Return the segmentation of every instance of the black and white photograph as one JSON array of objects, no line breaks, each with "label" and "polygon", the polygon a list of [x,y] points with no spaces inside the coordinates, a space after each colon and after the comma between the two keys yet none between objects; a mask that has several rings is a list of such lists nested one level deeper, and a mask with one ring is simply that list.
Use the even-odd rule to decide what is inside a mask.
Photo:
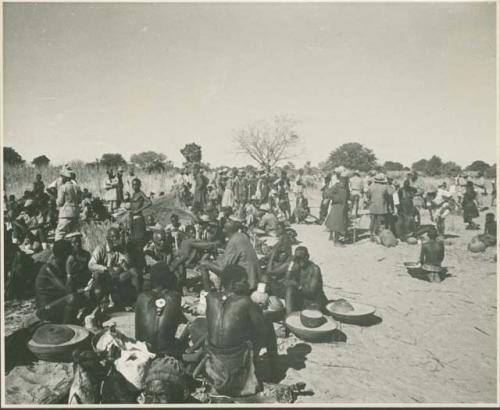
[{"label": "black and white photograph", "polygon": [[147,407],[151,405],[201,407],[437,406],[498,406],[497,181],[498,144],[497,115],[497,5],[496,1],[288,2],[55,2],[3,1],[2,6],[2,153],[1,398],[2,407]]}]

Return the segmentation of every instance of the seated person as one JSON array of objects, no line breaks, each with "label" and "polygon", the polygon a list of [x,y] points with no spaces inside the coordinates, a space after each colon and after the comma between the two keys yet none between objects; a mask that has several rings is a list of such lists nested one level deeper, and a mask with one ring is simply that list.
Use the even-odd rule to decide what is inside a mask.
[{"label": "seated person", "polygon": [[[178,253],[170,265],[171,270],[176,274],[178,283],[180,286],[184,286],[186,278],[186,269],[189,267],[194,267],[197,263],[201,261],[204,255],[211,255],[215,257],[217,256],[217,248],[224,245],[221,237],[219,225],[216,223],[209,223],[206,229],[206,240],[198,240],[191,236],[186,237],[181,243]],[[193,231],[191,229],[187,229],[187,235],[193,235]]]},{"label": "seated person", "polygon": [[75,232],[67,235],[65,240],[69,240],[72,248],[72,251],[67,260],[66,265],[66,272],[68,276],[68,286],[72,291],[76,291],[77,289],[86,288],[89,284],[92,277],[88,266],[90,259],[90,253],[82,248],[82,234],[79,232]]},{"label": "seated person", "polygon": [[178,251],[180,244],[182,240],[183,233],[185,232],[185,227],[181,223],[177,214],[172,214],[170,217],[170,221],[171,223],[166,226],[165,231],[170,234],[174,241],[176,251],[177,249]]},{"label": "seated person", "polygon": [[109,307],[114,307],[117,303],[122,303],[126,306],[131,306],[135,301],[137,294],[140,290],[140,276],[136,269],[131,267],[129,258],[126,253],[121,241],[120,232],[117,228],[111,227],[107,232],[105,244],[97,247],[93,252],[88,266],[93,275],[95,283],[110,293],[111,298]]},{"label": "seated person", "polygon": [[296,223],[303,223],[310,214],[310,209],[309,207],[307,197],[306,199],[302,191],[298,195],[296,202],[296,206],[294,211]]},{"label": "seated person", "polygon": [[426,268],[430,268],[431,271],[435,271],[431,268],[440,267],[445,255],[445,249],[444,244],[441,240],[437,240],[438,234],[437,230],[432,226],[427,233],[429,240],[422,245],[420,256],[420,263],[423,270],[426,270]]},{"label": "seated person", "polygon": [[[286,231],[284,224],[280,223],[278,227],[277,234],[279,239],[277,244],[273,247],[267,263],[266,274],[266,278],[269,279],[283,278],[287,272],[289,264],[292,260],[292,242]],[[267,260],[267,257],[263,258]]]},{"label": "seated person", "polygon": [[24,242],[30,250],[37,252],[47,248],[46,229],[45,219],[42,213],[35,205],[34,199],[27,199],[24,205],[24,209],[15,220],[13,223],[14,237],[18,240],[18,244]]},{"label": "seated person", "polygon": [[245,216],[245,222],[247,227],[250,228],[255,226],[257,222],[259,213],[257,208],[256,205],[258,201],[253,199],[250,203],[249,201],[245,206],[244,212]]},{"label": "seated person", "polygon": [[210,262],[206,258],[200,262],[200,269],[202,274],[203,288],[208,291],[212,286],[209,271],[220,277],[225,268],[229,265],[235,264],[241,266],[248,275],[248,283],[251,291],[255,290],[260,279],[260,264],[254,248],[248,236],[241,232],[241,223],[233,218],[229,218],[224,225],[224,234],[228,240],[224,252],[218,261]]},{"label": "seated person", "polygon": [[484,229],[484,233],[480,235],[480,239],[488,246],[495,246],[497,242],[497,223],[495,218],[495,214],[490,212],[486,214],[486,217]]},{"label": "seated person", "polygon": [[263,204],[260,209],[260,221],[258,225],[259,228],[264,230],[269,233],[275,233],[277,229],[279,224],[279,220],[277,216],[272,212],[270,206],[267,204]]},{"label": "seated person", "polygon": [[137,340],[143,341],[149,343],[151,352],[166,354],[170,356],[179,357],[181,356],[183,349],[179,341],[175,337],[178,325],[185,320],[181,307],[181,294],[176,290],[177,286],[177,278],[165,262],[160,262],[151,267],[151,276],[152,290],[143,292],[138,296],[135,309],[135,335]]},{"label": "seated person", "polygon": [[207,359],[205,369],[208,380],[217,393],[235,397],[256,394],[261,388],[261,383],[257,378],[255,371],[255,365],[261,347],[265,347],[269,356],[275,357],[277,353],[276,337],[272,323],[265,318],[261,310],[249,297],[249,287],[246,271],[239,265],[228,265],[223,270],[221,279],[222,283],[221,291],[210,291],[207,296]]},{"label": "seated person", "polygon": [[76,291],[76,287],[72,285],[72,278],[69,278],[66,271],[67,261],[72,252],[71,244],[67,241],[63,240],[59,240],[54,243],[53,250],[53,254],[40,270],[35,281],[35,293],[36,297],[37,313],[40,318],[57,324],[77,324],[77,314],[80,307],[83,307],[83,301]]},{"label": "seated person", "polygon": [[[320,268],[310,260],[308,249],[304,246],[300,246],[295,249],[295,254],[286,274],[284,284],[286,288],[285,301],[287,314],[305,309],[312,308],[322,310],[326,304],[327,299],[324,293],[322,276]],[[278,298],[283,296],[277,294]]]},{"label": "seated person", "polygon": [[166,232],[162,229],[163,230],[155,230],[153,233],[153,237],[151,241],[144,247],[144,253],[146,258],[146,262],[147,266],[151,266],[159,262],[170,263],[172,258],[174,244],[173,239],[168,240]]}]

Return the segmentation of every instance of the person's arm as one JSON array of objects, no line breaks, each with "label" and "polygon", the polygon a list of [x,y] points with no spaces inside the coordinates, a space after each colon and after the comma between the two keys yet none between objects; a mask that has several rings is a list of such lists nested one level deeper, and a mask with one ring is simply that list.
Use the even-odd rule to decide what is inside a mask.
[{"label": "person's arm", "polygon": [[439,251],[439,260],[441,263],[444,259],[445,255],[445,247],[443,242],[441,242],[441,245]]},{"label": "person's arm", "polygon": [[131,212],[134,214],[139,214],[143,211],[151,206],[152,206],[152,202],[141,190],[140,194],[144,200],[144,205],[140,208],[134,211]]},{"label": "person's arm", "polygon": [[64,185],[61,185],[58,190],[57,195],[56,203],[57,207],[62,207],[64,204],[65,198],[65,194]]},{"label": "person's arm", "polygon": [[74,256],[70,255],[67,260],[66,263],[66,271],[67,275],[66,288],[67,292],[73,292],[77,290],[75,287],[74,283],[74,279],[75,273],[77,274],[78,272],[74,272],[75,264]]},{"label": "person's arm", "polygon": [[99,273],[103,273],[107,271],[108,269],[106,265],[104,264],[105,256],[105,249],[102,247],[97,247],[92,254],[88,264],[89,270],[92,272]]},{"label": "person's arm", "polygon": [[422,244],[421,248],[420,257],[420,263],[421,265],[425,264],[425,259],[426,261],[425,254],[425,244]]}]

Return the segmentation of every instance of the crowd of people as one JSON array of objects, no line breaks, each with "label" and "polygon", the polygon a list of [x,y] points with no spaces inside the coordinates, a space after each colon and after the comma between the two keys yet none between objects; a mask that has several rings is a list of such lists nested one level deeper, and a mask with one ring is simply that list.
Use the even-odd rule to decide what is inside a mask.
[{"label": "crowd of people", "polygon": [[[137,339],[148,343],[152,352],[170,356],[181,362],[186,360],[187,343],[176,338],[177,327],[187,320],[182,309],[182,297],[200,292],[201,312],[207,319],[200,325],[205,333],[206,376],[218,394],[233,396],[256,393],[262,387],[255,368],[264,358],[259,356],[260,348],[266,348],[265,360],[272,370],[277,353],[276,333],[269,311],[270,303],[283,309],[284,314],[310,309],[324,311],[328,300],[324,292],[321,268],[311,260],[307,246],[298,246],[291,252],[296,239],[291,223],[324,224],[335,246],[346,246],[350,227],[366,213],[370,216],[369,234],[372,241],[383,241],[387,231],[402,241],[421,235],[421,209],[427,209],[434,224],[426,231],[429,239],[421,248],[420,262],[423,268],[441,267],[444,256],[444,245],[438,236],[444,236],[446,217],[461,205],[467,229],[478,229],[474,219],[487,208],[481,198],[485,185],[482,174],[475,180],[458,177],[452,186],[444,182],[435,189],[427,189],[417,173],[409,173],[401,183],[375,170],[365,175],[339,167],[324,178],[319,218],[311,216],[302,169],[292,181],[284,170],[278,174],[267,171],[251,172],[235,169],[222,169],[209,176],[195,163],[190,172],[181,172],[172,188],[178,208],[190,210],[191,223],[182,223],[175,209],[170,215],[170,223],[164,226],[143,214],[153,204],[155,199],[141,191],[141,180],[131,171],[125,178],[123,169],[107,172],[104,201],[96,202],[89,191],[81,187],[72,168],[64,165],[58,179],[46,187],[40,174],[21,200],[11,196],[6,199],[5,250],[9,289],[16,295],[33,285],[39,317],[51,323],[66,324],[82,324],[99,309],[109,312],[118,310],[135,311]],[[93,249],[84,249],[80,225],[102,213],[109,219],[121,209],[126,210],[126,223],[110,227],[102,244]],[[24,255],[45,252],[50,255],[35,274]],[[496,223],[491,213],[484,234],[496,236]],[[194,278],[188,278],[188,271],[197,273]],[[238,377],[232,376],[236,367],[240,373]]]}]

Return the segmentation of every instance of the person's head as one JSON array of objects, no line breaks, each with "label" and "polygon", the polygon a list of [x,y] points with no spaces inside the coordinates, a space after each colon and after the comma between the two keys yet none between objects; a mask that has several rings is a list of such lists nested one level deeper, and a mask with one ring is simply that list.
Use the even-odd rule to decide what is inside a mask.
[{"label": "person's head", "polygon": [[403,189],[407,190],[411,187],[410,182],[410,180],[409,179],[405,179],[403,183]]},{"label": "person's head", "polygon": [[393,182],[393,178],[391,177],[387,177],[387,182],[390,186]]},{"label": "person's head", "polygon": [[304,170],[303,169],[299,169],[298,174],[302,176],[304,174]]},{"label": "person's head", "polygon": [[14,194],[10,194],[9,197],[9,201],[15,201],[16,199],[15,195]]},{"label": "person's head", "polygon": [[117,174],[122,175],[124,171],[124,168],[123,167],[119,167],[117,171]]},{"label": "person's head", "polygon": [[209,223],[206,229],[207,236],[207,240],[210,241],[214,241],[218,239],[220,226],[216,223],[210,222],[212,223]]},{"label": "person's head", "polygon": [[150,197],[152,199],[155,197],[155,193],[154,192],[150,192],[149,198]]},{"label": "person's head", "polygon": [[114,175],[113,169],[109,169],[107,170],[107,174],[111,179]]},{"label": "person's head", "polygon": [[129,174],[130,176],[134,176],[135,174],[135,170],[133,169],[129,169]]},{"label": "person's head", "polygon": [[438,232],[436,228],[434,227],[432,227],[428,230],[427,235],[430,238],[428,239],[435,240],[438,236]]},{"label": "person's head", "polygon": [[281,176],[282,178],[286,178],[287,177],[287,173],[286,170],[282,170],[281,172]]},{"label": "person's head", "polygon": [[78,232],[79,233],[71,234],[70,234],[68,239],[71,245],[73,252],[77,252],[81,250],[82,248],[82,234]]},{"label": "person's head", "polygon": [[486,214],[486,223],[491,223],[495,222],[495,214],[490,212]]},{"label": "person's head", "polygon": [[111,250],[116,250],[120,247],[121,241],[119,229],[115,227],[112,227],[108,229],[106,236],[107,243]]},{"label": "person's head", "polygon": [[223,230],[226,237],[230,237],[240,230],[241,224],[230,219],[226,219],[228,220],[225,222]]},{"label": "person's head", "polygon": [[165,246],[166,240],[167,239],[166,232],[162,229],[160,230],[155,230],[153,233],[153,241],[157,247],[162,248]]},{"label": "person's head", "polygon": [[411,179],[412,181],[416,181],[418,178],[418,173],[417,171],[413,171],[411,174]]},{"label": "person's head", "polygon": [[153,225],[155,224],[155,220],[153,215],[149,215],[147,218],[147,221],[148,225]]},{"label": "person's head", "polygon": [[36,179],[37,181],[41,181],[42,179],[42,175],[38,173],[37,175],[36,173]]},{"label": "person's head", "polygon": [[130,192],[126,192],[125,195],[126,202],[127,201],[129,201],[131,197]]},{"label": "person's head", "polygon": [[61,267],[65,266],[66,261],[69,256],[70,256],[72,251],[72,247],[70,243],[63,239],[61,240],[55,241],[53,247],[53,252],[56,263]]},{"label": "person's head", "polygon": [[474,185],[472,181],[467,181],[466,184],[466,189],[470,191],[473,191],[474,189]]},{"label": "person's head", "polygon": [[187,225],[185,228],[185,233],[187,237],[194,238],[196,234],[196,230],[194,226],[195,225]]},{"label": "person's head", "polygon": [[331,182],[332,176],[329,174],[324,177],[324,182],[325,184],[329,184]]},{"label": "person's head", "polygon": [[132,181],[132,188],[134,191],[135,192],[139,192],[141,190],[141,186],[142,184],[140,179],[138,178],[134,178]]},{"label": "person's head", "polygon": [[179,216],[177,214],[173,213],[170,217],[170,221],[172,225],[177,226],[179,223]]},{"label": "person's head", "polygon": [[222,288],[227,291],[232,292],[238,294],[244,294],[248,293],[249,288],[248,277],[246,270],[242,267],[234,264],[226,266],[223,271],[221,277],[221,282]]},{"label": "person's head", "polygon": [[183,364],[175,358],[168,356],[154,358],[146,375],[144,383],[144,404],[151,404],[183,403],[188,393],[188,388],[185,380],[185,372]]},{"label": "person's head", "polygon": [[299,267],[302,267],[306,265],[309,260],[309,254],[308,249],[304,246],[299,246],[295,249],[294,258],[293,257],[294,261]]},{"label": "person's head", "polygon": [[151,266],[150,270],[151,278],[151,284],[154,289],[165,289],[172,290],[176,289],[177,285],[177,280],[176,275],[172,271],[169,266],[169,265],[163,262],[159,262]]}]

